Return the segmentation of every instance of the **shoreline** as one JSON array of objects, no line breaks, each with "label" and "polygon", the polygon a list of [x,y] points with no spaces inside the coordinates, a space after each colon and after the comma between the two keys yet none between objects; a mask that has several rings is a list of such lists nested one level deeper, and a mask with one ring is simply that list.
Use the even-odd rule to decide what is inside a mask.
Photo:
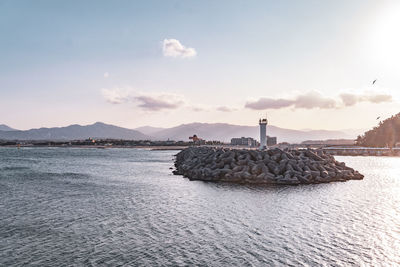
[{"label": "shoreline", "polygon": [[3,145],[5,146],[0,146],[0,147],[17,148],[23,149],[24,148],[85,148],[108,149],[118,148],[137,149],[157,150],[182,150],[188,147],[186,146],[112,146],[90,145],[78,145],[74,146],[52,145],[23,145],[19,146],[15,145]]},{"label": "shoreline", "polygon": [[[180,151],[190,147],[209,147],[213,148],[234,149],[241,149],[257,151],[258,148],[251,147],[247,147],[224,145],[215,146],[215,145],[194,146],[190,146],[168,145],[167,146],[159,145],[150,146],[142,145],[133,146],[127,145],[111,145],[113,146],[105,145],[39,145],[28,144],[24,145],[0,145],[0,147],[29,148],[35,148],[33,147],[42,148],[85,148],[110,149],[115,148],[138,149],[154,150],[155,151],[169,150]],[[333,156],[350,156],[355,157],[359,156],[366,157],[372,156],[381,157],[396,157],[400,156],[400,148],[387,148],[347,147],[325,147],[323,148],[317,148],[324,151],[324,152]],[[303,150],[307,148],[298,148],[298,150]],[[268,149],[276,148],[277,147],[272,147]]]}]

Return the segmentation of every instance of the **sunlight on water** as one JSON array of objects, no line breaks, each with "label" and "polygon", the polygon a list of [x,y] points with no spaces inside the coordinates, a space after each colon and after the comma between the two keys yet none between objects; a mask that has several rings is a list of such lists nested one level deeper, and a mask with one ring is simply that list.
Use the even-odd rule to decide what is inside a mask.
[{"label": "sunlight on water", "polygon": [[400,158],[374,157],[335,157],[366,175],[364,180],[339,183],[293,186],[252,186],[191,182],[179,176],[173,176],[170,169],[175,151],[154,151],[127,149],[52,149],[42,148],[24,149],[0,148],[0,266],[29,264],[42,266],[51,265],[208,265],[216,266],[239,265],[348,265],[391,266],[400,265]]}]

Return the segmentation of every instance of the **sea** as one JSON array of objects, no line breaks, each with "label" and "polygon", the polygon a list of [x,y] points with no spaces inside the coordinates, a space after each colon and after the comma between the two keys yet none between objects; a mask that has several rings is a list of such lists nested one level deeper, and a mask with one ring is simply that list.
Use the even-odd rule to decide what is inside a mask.
[{"label": "sea", "polygon": [[250,186],[234,184],[193,181],[172,174],[175,151],[155,151],[142,149],[112,148],[108,149],[84,148],[12,148],[0,148],[0,266],[400,266],[400,157],[335,157],[365,175],[364,180],[358,180],[325,184],[289,186]]}]

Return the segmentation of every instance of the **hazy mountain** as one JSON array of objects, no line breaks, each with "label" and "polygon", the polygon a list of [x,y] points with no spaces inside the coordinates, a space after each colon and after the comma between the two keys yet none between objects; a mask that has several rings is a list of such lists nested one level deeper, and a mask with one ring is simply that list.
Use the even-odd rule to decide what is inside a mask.
[{"label": "hazy mountain", "polygon": [[119,139],[142,140],[149,139],[149,136],[145,135],[138,131],[97,122],[95,124],[83,126],[79,125],[72,125],[65,127],[46,128],[34,129],[23,131],[0,131],[0,139],[13,140],[72,140],[92,138],[110,138]]},{"label": "hazy mountain", "polygon": [[[142,140],[178,140],[189,141],[189,136],[195,134],[204,139],[209,140],[218,140],[228,142],[234,137],[252,137],[259,140],[259,126],[244,126],[221,123],[196,123],[184,124],[170,128],[160,128],[147,126],[137,128],[133,130],[97,122],[97,123],[85,126],[77,125],[72,125],[65,127],[46,128],[34,129],[23,131],[16,131],[18,130],[8,131],[0,130],[0,139],[11,140],[71,140],[93,138],[108,138],[119,139]],[[279,142],[299,143],[306,140],[346,139],[351,139],[357,137],[340,131],[316,130],[294,130],[281,128],[271,125],[267,125],[267,134],[270,136],[276,136]]]},{"label": "hazy mountain", "polygon": [[357,137],[357,136],[361,135],[369,129],[365,128],[360,128],[358,129],[342,129],[341,131],[346,133],[347,134],[348,134],[353,137],[352,138],[356,139]]},{"label": "hazy mountain", "polygon": [[[152,135],[153,139],[164,140],[168,139],[175,140],[188,140],[189,136],[195,134],[201,138],[208,140],[219,140],[229,142],[232,137],[251,137],[259,139],[259,126],[243,126],[221,123],[192,123],[190,124],[183,124],[176,127],[170,128],[155,132]],[[356,137],[340,131],[318,130],[310,130],[306,131],[286,129],[270,125],[267,125],[267,135],[278,137],[278,142],[283,142],[298,143],[307,140],[345,139],[350,139]]]},{"label": "hazy mountain", "polygon": [[144,127],[140,127],[133,129],[136,130],[146,135],[151,135],[155,133],[165,129],[165,128],[158,127],[146,126],[142,126]]},{"label": "hazy mountain", "polygon": [[0,131],[16,131],[16,129],[14,129],[4,124],[0,124]]}]

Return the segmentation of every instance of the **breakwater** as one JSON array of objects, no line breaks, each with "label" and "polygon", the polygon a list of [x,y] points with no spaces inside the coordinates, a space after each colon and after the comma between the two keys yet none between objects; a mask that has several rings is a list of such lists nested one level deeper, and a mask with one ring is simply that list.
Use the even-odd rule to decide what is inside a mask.
[{"label": "breakwater", "polygon": [[332,155],[327,154],[322,150],[290,150],[286,151],[276,148],[263,151],[255,150],[202,147],[190,147],[183,150],[176,155],[174,175],[182,175],[192,180],[215,181],[243,183],[270,184],[301,184],[324,183],[336,181],[358,180],[363,179],[363,175],[341,162],[336,161]]}]

